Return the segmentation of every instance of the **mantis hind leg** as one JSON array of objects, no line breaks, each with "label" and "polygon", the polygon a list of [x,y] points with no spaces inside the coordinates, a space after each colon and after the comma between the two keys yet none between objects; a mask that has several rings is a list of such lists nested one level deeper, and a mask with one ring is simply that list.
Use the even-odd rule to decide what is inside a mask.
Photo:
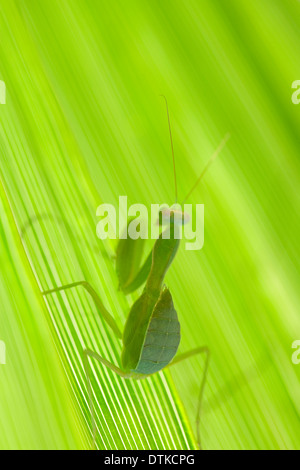
[{"label": "mantis hind leg", "polygon": [[96,450],[96,431],[97,431],[96,427],[95,414],[93,402],[91,382],[91,378],[90,376],[91,372],[88,358],[94,359],[102,364],[114,372],[118,375],[123,378],[128,378],[133,375],[130,373],[126,373],[118,367],[114,365],[94,351],[88,349],[84,349],[82,354],[83,362],[85,373],[86,378],[90,410],[92,423],[93,445]]},{"label": "mantis hind leg", "polygon": [[205,361],[203,374],[200,385],[199,395],[196,414],[197,443],[199,449],[202,449],[201,443],[200,428],[200,422],[201,412],[205,386],[207,375],[210,357],[210,351],[208,347],[204,346],[205,347],[200,347],[187,352],[180,355],[175,358],[167,367],[177,364],[182,361],[196,355],[201,354],[205,355]]}]

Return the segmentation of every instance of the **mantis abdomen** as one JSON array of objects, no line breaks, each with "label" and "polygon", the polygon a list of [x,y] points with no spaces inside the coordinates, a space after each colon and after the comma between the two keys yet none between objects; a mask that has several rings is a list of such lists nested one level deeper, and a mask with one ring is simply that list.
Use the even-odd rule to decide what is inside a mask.
[{"label": "mantis abdomen", "polygon": [[154,309],[146,334],[140,358],[137,366],[134,372],[141,374],[152,374],[164,368],[169,364],[176,354],[180,341],[180,325],[178,320],[177,313],[174,308],[172,297],[169,290],[166,287],[162,292],[160,297]]}]

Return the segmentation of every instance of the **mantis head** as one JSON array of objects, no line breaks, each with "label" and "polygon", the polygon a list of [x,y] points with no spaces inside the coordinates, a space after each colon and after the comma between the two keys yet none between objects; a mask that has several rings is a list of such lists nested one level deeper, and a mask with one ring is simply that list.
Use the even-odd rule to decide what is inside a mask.
[{"label": "mantis head", "polygon": [[163,226],[170,225],[183,225],[187,224],[190,220],[190,215],[182,210],[182,207],[178,204],[174,204],[171,207],[167,206],[162,206],[159,211],[159,215],[158,224]]}]

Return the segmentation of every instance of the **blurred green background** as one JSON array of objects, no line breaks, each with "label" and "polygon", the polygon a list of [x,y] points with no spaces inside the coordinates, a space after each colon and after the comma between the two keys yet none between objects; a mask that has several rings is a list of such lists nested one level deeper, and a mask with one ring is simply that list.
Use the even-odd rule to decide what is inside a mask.
[{"label": "blurred green background", "polygon": [[[2,0],[0,8],[0,78],[7,86],[6,105],[0,105],[0,216],[0,339],[6,343],[7,365],[0,365],[0,448],[91,448],[90,416],[81,358],[82,348],[90,347],[117,364],[121,347],[104,325],[87,295],[79,289],[43,299],[40,290],[82,279],[91,282],[121,327],[136,295],[126,297],[118,291],[113,258],[114,242],[102,242],[96,238],[96,207],[103,202],[117,204],[119,195],[127,195],[129,203],[173,203],[174,195],[171,154],[165,109],[160,94],[168,97],[178,175],[179,197],[184,197],[225,133],[229,131],[232,139],[188,202],[205,204],[205,246],[199,253],[180,250],[165,280],[171,290],[182,328],[181,352],[206,344],[212,352],[201,422],[202,444],[205,449],[295,449],[300,447],[299,418],[300,366],[293,365],[291,343],[300,336],[299,245],[300,171],[299,150],[300,106],[291,104],[292,82],[300,78],[300,3],[296,0],[162,0],[158,1],[108,0]],[[99,449],[193,449],[198,389],[203,370],[203,359],[197,358],[142,382],[126,382],[94,363],[93,386],[98,433],[97,442]]]}]

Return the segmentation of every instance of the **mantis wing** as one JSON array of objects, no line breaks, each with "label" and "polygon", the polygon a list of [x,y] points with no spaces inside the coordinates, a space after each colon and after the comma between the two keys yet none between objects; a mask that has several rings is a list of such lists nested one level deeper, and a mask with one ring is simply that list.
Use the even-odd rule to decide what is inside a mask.
[{"label": "mantis wing", "polygon": [[133,371],[139,374],[150,375],[162,369],[171,362],[177,351],[180,341],[180,327],[170,291],[165,287],[161,292],[157,300],[144,292],[133,306],[125,326],[123,339],[124,345],[122,356],[122,364],[125,370]]},{"label": "mantis wing", "polygon": [[167,366],[175,356],[179,346],[180,340],[180,325],[170,292],[167,288],[164,288],[158,301],[154,309],[146,334],[140,357],[135,372],[148,375],[157,372]]}]

